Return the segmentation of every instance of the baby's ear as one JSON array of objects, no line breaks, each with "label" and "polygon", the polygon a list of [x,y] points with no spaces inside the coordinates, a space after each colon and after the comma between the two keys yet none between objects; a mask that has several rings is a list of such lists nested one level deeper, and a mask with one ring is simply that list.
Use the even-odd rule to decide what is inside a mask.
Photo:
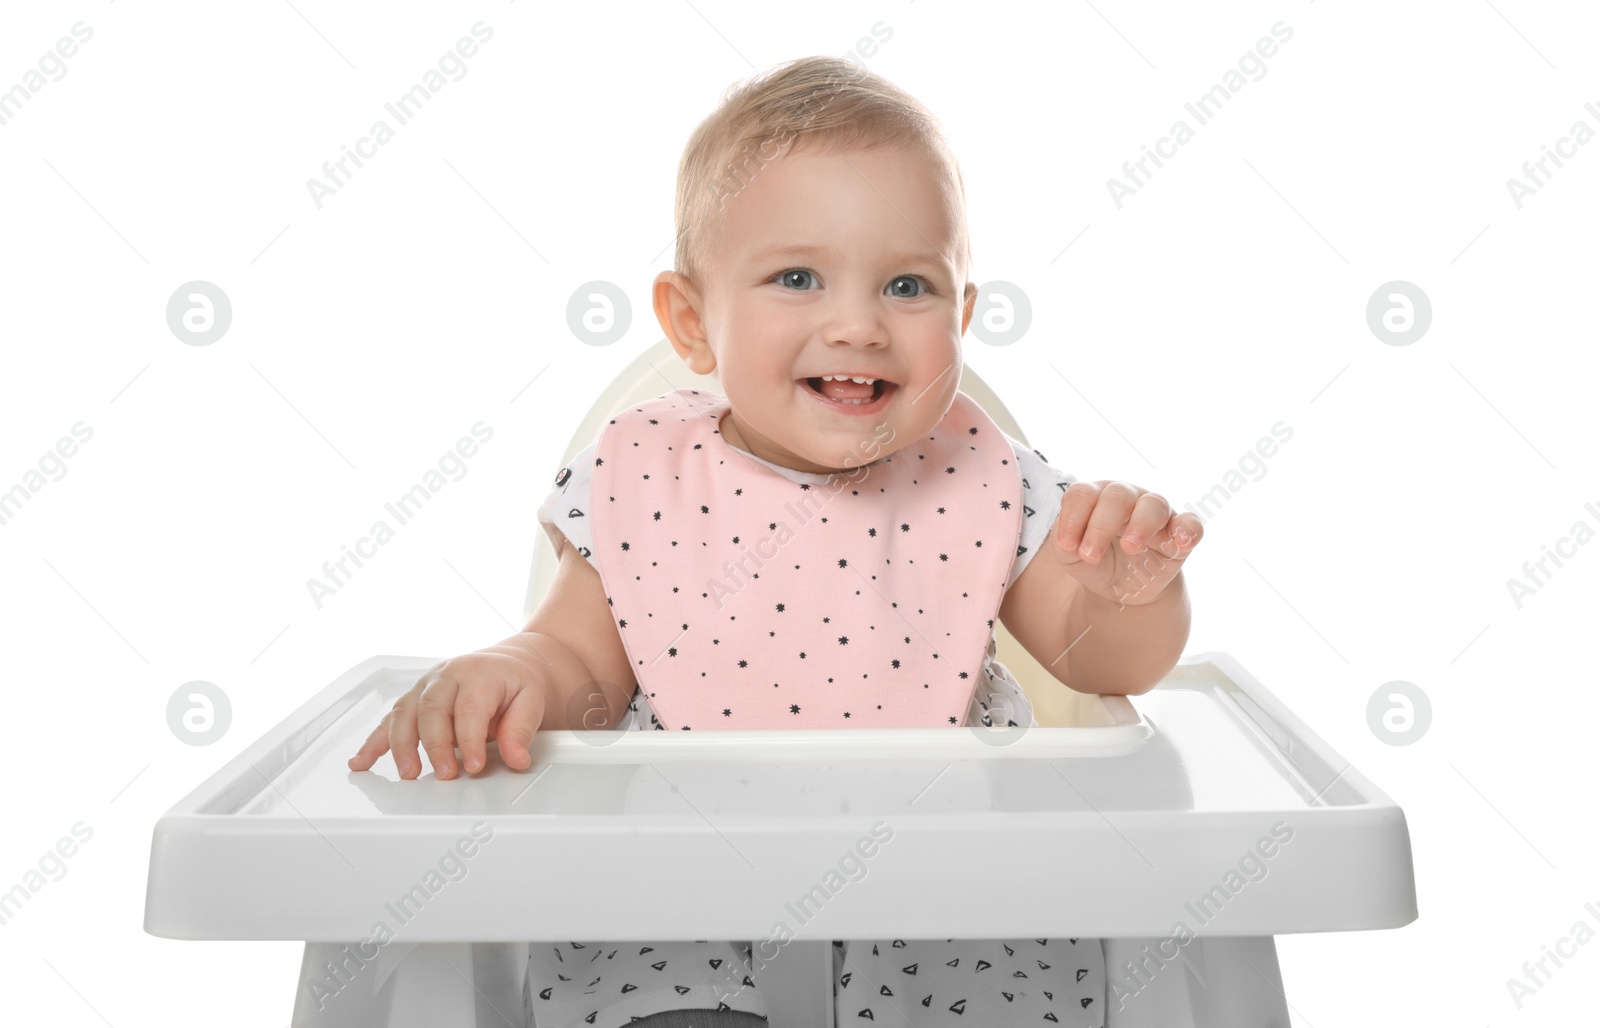
[{"label": "baby's ear", "polygon": [[703,320],[700,315],[701,295],[692,281],[677,272],[663,271],[655,278],[653,286],[653,306],[663,332],[677,354],[694,373],[701,375],[711,374],[717,364],[705,334]]},{"label": "baby's ear", "polygon": [[690,370],[698,375],[711,377],[719,381],[715,356],[708,345],[702,339],[693,343],[686,350],[675,342],[674,347]]}]

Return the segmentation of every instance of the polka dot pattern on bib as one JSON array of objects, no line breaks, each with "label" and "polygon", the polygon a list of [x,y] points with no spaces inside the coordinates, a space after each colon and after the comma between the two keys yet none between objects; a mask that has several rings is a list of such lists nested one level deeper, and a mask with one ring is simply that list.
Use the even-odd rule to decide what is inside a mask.
[{"label": "polka dot pattern on bib", "polygon": [[716,429],[727,400],[680,389],[617,413],[597,443],[591,490],[592,530],[597,566],[637,680],[667,730],[956,726],[961,724],[975,689],[1019,540],[1022,499],[1021,476],[1010,443],[976,403],[959,391],[944,419],[920,439],[851,472],[795,483],[723,440]]}]

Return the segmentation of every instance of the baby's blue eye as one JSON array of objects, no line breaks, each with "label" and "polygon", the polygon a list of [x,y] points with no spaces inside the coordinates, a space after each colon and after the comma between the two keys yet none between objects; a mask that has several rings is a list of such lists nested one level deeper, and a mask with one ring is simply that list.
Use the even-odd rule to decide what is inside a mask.
[{"label": "baby's blue eye", "polygon": [[[802,291],[807,291],[808,287],[805,283],[816,279],[814,275],[810,270],[797,268],[787,270],[779,274],[777,278],[783,285]],[[798,276],[800,281],[795,281]]]},{"label": "baby's blue eye", "polygon": [[[928,287],[919,277],[911,275],[901,275],[891,282],[888,288],[892,295],[902,298],[914,298],[928,291]],[[912,283],[920,288],[918,292],[907,293],[898,288],[901,283]]]}]

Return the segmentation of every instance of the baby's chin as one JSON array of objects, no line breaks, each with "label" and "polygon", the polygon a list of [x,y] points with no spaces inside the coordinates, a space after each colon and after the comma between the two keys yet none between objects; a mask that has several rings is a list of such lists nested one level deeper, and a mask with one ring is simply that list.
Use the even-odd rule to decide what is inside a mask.
[{"label": "baby's chin", "polygon": [[885,421],[860,430],[840,432],[836,441],[809,439],[796,446],[787,446],[790,452],[831,473],[844,473],[877,462],[901,448],[901,444],[895,441],[893,428]]}]

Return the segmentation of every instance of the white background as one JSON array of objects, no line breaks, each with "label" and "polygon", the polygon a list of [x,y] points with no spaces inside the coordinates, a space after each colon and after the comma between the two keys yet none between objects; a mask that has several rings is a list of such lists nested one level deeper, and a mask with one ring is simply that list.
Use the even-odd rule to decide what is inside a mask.
[{"label": "white background", "polygon": [[[1295,435],[1214,517],[1186,572],[1196,614],[1188,652],[1228,651],[1407,811],[1422,917],[1401,930],[1278,939],[1296,1025],[1575,1025],[1600,1001],[1600,945],[1589,944],[1518,1010],[1505,984],[1600,906],[1594,847],[1595,618],[1600,546],[1586,545],[1518,608],[1506,584],[1581,522],[1600,529],[1594,401],[1597,141],[1584,146],[1518,209],[1505,183],[1581,120],[1600,131],[1599,17],[1588,4],[1539,2],[1138,4],[660,3],[614,10],[578,4],[81,3],[8,5],[0,19],[0,89],[10,88],[81,19],[95,35],[0,131],[0,491],[11,488],[80,420],[94,436],[0,531],[7,764],[0,889],[12,887],[79,820],[95,834],[0,933],[7,1022],[70,1025],[286,1025],[301,951],[295,943],[175,943],[140,927],[152,824],[170,805],[333,677],[375,652],[446,656],[494,642],[519,625],[530,554],[545,543],[533,515],[594,392],[661,334],[648,307],[651,276],[670,265],[675,165],[688,135],[735,80],[807,53],[845,54],[880,21],[893,33],[865,63],[923,100],[944,124],[964,170],[978,282],[1014,282],[1032,299],[1032,327],[1010,347],[965,340],[965,359],[997,389],[1051,463],[1086,479],[1124,478],[1186,505],[1215,485],[1281,419]],[[495,435],[428,507],[319,610],[305,587],[480,419]],[[1105,186],[1281,20],[1294,38],[1119,211]],[[318,210],[306,187],[481,19],[495,34],[418,116]],[[568,296],[593,278],[618,283],[633,301],[633,326],[615,346],[585,346],[566,327]],[[164,319],[168,296],[191,279],[217,283],[234,305],[230,330],[211,346],[185,346]],[[1432,301],[1433,324],[1416,344],[1388,346],[1367,327],[1367,298],[1389,280],[1415,282]],[[234,721],[217,744],[188,746],[167,728],[167,697],[196,678],[226,690]],[[1368,697],[1391,680],[1415,682],[1432,701],[1432,728],[1410,746],[1387,745],[1368,727]]]}]

